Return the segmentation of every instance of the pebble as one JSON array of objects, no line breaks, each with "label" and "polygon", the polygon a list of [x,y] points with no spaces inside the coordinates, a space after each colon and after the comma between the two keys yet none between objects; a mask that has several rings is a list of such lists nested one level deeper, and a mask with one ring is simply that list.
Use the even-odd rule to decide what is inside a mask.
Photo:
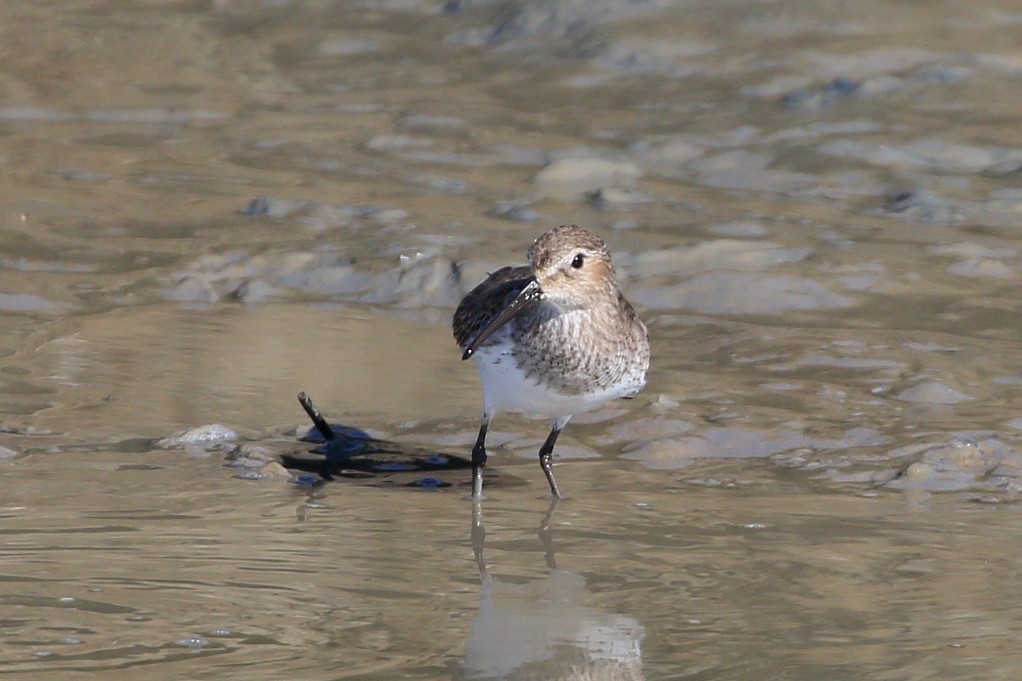
[{"label": "pebble", "polygon": [[896,394],[895,398],[902,401],[924,404],[939,405],[950,405],[974,399],[970,396],[954,389],[938,381],[925,380]]},{"label": "pebble", "polygon": [[156,446],[166,449],[198,444],[205,445],[237,440],[239,436],[236,432],[226,426],[218,424],[210,424],[208,425],[200,426],[168,436],[157,441]]},{"label": "pebble", "polygon": [[951,491],[974,488],[990,477],[1000,466],[1007,465],[1017,468],[1022,462],[1022,454],[994,437],[980,436],[981,440],[966,436],[957,437],[948,443],[923,444],[908,448],[901,448],[890,453],[891,457],[913,456],[917,459],[905,467],[902,472],[886,481],[886,486],[897,489],[919,489],[931,491]]},{"label": "pebble", "polygon": [[200,650],[209,646],[209,642],[206,638],[199,635],[190,635],[175,642],[176,646],[186,647],[195,650]]}]

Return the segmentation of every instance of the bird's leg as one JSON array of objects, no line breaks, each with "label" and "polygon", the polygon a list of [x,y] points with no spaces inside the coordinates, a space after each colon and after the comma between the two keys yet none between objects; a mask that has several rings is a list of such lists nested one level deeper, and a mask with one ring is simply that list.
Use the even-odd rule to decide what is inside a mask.
[{"label": "bird's leg", "polygon": [[539,450],[539,458],[540,464],[549,484],[553,497],[559,499],[563,498],[560,492],[554,477],[552,469],[552,452],[558,436],[561,430],[567,423],[571,416],[569,416],[552,419],[552,430]]},{"label": "bird's leg", "polygon": [[472,451],[472,495],[474,499],[479,499],[482,493],[482,489],[483,479],[482,470],[486,463],[487,455],[485,448],[485,439],[489,422],[491,417],[490,413],[484,413],[483,420],[478,434],[477,439]]}]

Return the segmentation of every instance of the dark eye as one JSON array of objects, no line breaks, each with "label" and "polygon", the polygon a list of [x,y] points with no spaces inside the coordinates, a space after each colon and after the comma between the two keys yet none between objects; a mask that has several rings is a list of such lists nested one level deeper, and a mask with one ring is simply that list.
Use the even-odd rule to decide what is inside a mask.
[{"label": "dark eye", "polygon": [[575,269],[579,269],[583,267],[584,262],[585,258],[584,254],[578,252],[574,257],[571,263],[571,267]]}]

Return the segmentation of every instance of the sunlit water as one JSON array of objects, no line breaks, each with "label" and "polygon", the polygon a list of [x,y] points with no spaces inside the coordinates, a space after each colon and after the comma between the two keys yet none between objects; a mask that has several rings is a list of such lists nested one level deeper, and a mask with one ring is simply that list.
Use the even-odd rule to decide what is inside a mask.
[{"label": "sunlit water", "polygon": [[[1018,286],[1022,271],[1019,13],[1012,2],[933,3],[411,2],[348,3],[10,3],[0,8],[0,427],[0,674],[30,680],[94,673],[106,678],[494,679],[1016,679],[1021,665],[1018,561],[1022,430]],[[303,452],[295,431],[307,423],[294,394],[306,390],[329,418],[411,447],[467,456],[477,428],[482,396],[472,365],[460,361],[447,323],[460,296],[494,267],[522,260],[533,237],[562,221],[586,224],[608,240],[627,293],[650,328],[654,364],[643,396],[573,420],[560,439],[558,480],[569,499],[552,507],[535,456],[546,421],[501,414],[491,430],[491,466],[513,484],[491,486],[475,514],[464,484],[433,491],[350,479],[315,487],[225,464],[234,445]],[[238,436],[228,444],[173,446],[160,439],[206,424],[223,424]]]}]

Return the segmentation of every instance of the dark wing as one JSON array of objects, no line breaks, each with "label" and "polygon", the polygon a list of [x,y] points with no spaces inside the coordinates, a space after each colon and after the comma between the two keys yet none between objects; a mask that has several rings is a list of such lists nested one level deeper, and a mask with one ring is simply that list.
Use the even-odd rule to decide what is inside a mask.
[{"label": "dark wing", "polygon": [[454,337],[462,350],[498,314],[516,297],[529,282],[531,274],[529,267],[505,267],[493,273],[483,282],[477,286],[464,297],[453,316],[452,325]]}]

